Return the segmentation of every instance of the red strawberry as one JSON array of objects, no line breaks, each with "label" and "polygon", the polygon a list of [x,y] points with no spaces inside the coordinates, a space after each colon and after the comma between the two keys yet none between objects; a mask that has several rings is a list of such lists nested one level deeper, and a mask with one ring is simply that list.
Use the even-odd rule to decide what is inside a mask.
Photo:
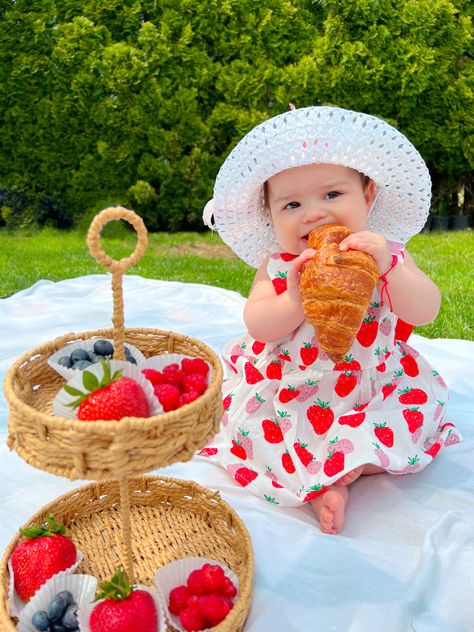
[{"label": "red strawberry", "polygon": [[245,460],[247,459],[247,453],[245,449],[240,442],[236,442],[233,438],[232,441],[232,446],[229,451],[240,459]]},{"label": "red strawberry", "polygon": [[338,396],[342,398],[347,396],[353,391],[357,384],[357,377],[355,373],[351,372],[345,372],[340,375],[336,383],[335,387],[335,391]]},{"label": "red strawberry", "polygon": [[432,458],[435,458],[441,447],[441,446],[440,442],[435,442],[429,449],[425,451],[425,454],[429,454]]},{"label": "red strawberry", "polygon": [[164,382],[170,384],[180,387],[181,384],[184,377],[184,373],[180,367],[177,363],[173,363],[164,367],[162,373]]},{"label": "red strawberry", "polygon": [[356,371],[361,369],[360,363],[354,359],[352,355],[348,354],[350,355],[346,356],[343,362],[335,364],[332,370],[339,371]]},{"label": "red strawberry", "polygon": [[165,413],[176,409],[179,407],[179,402],[181,393],[179,388],[175,385],[167,383],[155,386],[154,391],[155,394],[162,406]]},{"label": "red strawberry", "polygon": [[422,389],[416,388],[407,388],[399,391],[400,394],[399,399],[400,403],[404,404],[413,405],[420,405],[426,403],[428,398],[426,393]]},{"label": "red strawberry", "polygon": [[361,425],[366,417],[365,413],[361,412],[354,414],[344,415],[338,418],[339,424],[343,425],[347,425],[351,427],[355,428]]},{"label": "red strawberry", "polygon": [[184,392],[180,394],[178,403],[178,407],[180,407],[189,403],[190,403],[200,397],[202,393],[198,391],[193,391],[193,390],[188,392]]},{"label": "red strawberry", "polygon": [[258,473],[248,468],[244,467],[239,467],[233,476],[236,481],[237,482],[244,487],[251,483],[258,475]]},{"label": "red strawberry", "polygon": [[267,367],[266,371],[266,375],[268,379],[275,379],[280,380],[282,376],[282,371],[281,360],[273,360]]},{"label": "red strawberry", "polygon": [[150,368],[146,368],[141,371],[144,376],[148,379],[153,386],[163,383],[163,377],[162,373],[154,369]]},{"label": "red strawberry", "polygon": [[288,262],[293,260],[298,256],[290,253],[284,252],[285,253],[281,253],[280,256],[283,261]]},{"label": "red strawberry", "polygon": [[261,381],[265,378],[256,367],[250,362],[246,362],[244,368],[246,380],[248,384],[252,385]]},{"label": "red strawberry", "polygon": [[64,525],[57,524],[51,515],[46,520],[48,525],[34,526],[19,530],[25,538],[18,543],[11,557],[15,591],[23,601],[27,601],[33,596],[37,589],[41,586],[51,577],[57,573],[71,567],[76,562],[77,552],[74,543],[64,535],[65,531]]},{"label": "red strawberry", "polygon": [[207,379],[203,374],[197,373],[195,374],[189,374],[185,375],[182,381],[183,388],[185,392],[196,391],[203,393],[207,388]]},{"label": "red strawberry", "polygon": [[229,410],[230,407],[232,402],[232,399],[234,395],[234,393],[229,393],[223,400],[223,407],[225,411]]},{"label": "red strawberry", "polygon": [[283,403],[286,403],[294,399],[299,395],[300,391],[294,387],[289,385],[287,388],[284,388],[280,391],[279,396],[279,401]]},{"label": "red strawberry", "polygon": [[282,349],[278,356],[279,359],[286,361],[291,361],[291,357],[288,350],[284,349]]},{"label": "red strawberry", "polygon": [[394,392],[397,387],[397,384],[391,383],[386,383],[382,388],[383,400],[384,400],[388,397]]},{"label": "red strawberry", "polygon": [[283,441],[283,436],[282,431],[278,422],[276,419],[265,419],[262,423],[262,428],[264,432],[264,439],[269,443],[275,444]]},{"label": "red strawberry", "polygon": [[357,339],[360,344],[365,347],[372,345],[375,340],[377,335],[378,324],[373,316],[369,316],[364,319],[360,328],[356,336]]},{"label": "red strawberry", "polygon": [[185,375],[199,373],[207,377],[209,370],[209,366],[206,361],[201,358],[183,358],[181,361],[181,369]]},{"label": "red strawberry", "polygon": [[198,606],[204,616],[210,625],[209,627],[217,625],[222,621],[223,621],[231,609],[233,604],[231,600],[219,594],[208,594],[210,595],[205,595],[198,598]]},{"label": "red strawberry", "polygon": [[122,377],[122,371],[116,371],[112,376],[109,362],[102,361],[103,375],[100,381],[95,375],[85,369],[82,373],[82,377],[85,393],[67,384],[63,386],[68,394],[79,397],[69,405],[74,408],[78,406],[77,418],[83,421],[106,420],[119,420],[125,417],[149,417],[149,407],[145,393],[140,385],[129,377]]},{"label": "red strawberry", "polygon": [[291,474],[295,472],[295,466],[293,460],[287,450],[282,456],[281,459],[283,468],[284,468],[287,473]]},{"label": "red strawberry", "polygon": [[331,426],[334,420],[334,413],[329,406],[329,402],[323,402],[319,398],[313,405],[309,407],[306,413],[307,417],[311,424],[316,434],[321,435],[326,433]]},{"label": "red strawberry", "polygon": [[202,456],[209,457],[214,455],[218,453],[218,448],[206,447],[196,454],[199,456]]},{"label": "red strawberry", "polygon": [[266,345],[266,343],[259,341],[256,340],[252,345],[252,350],[255,355],[259,355],[264,349]]},{"label": "red strawberry", "polygon": [[179,615],[180,612],[187,607],[187,603],[188,599],[192,596],[192,592],[187,585],[181,585],[172,589],[169,594],[168,599],[168,607],[170,612],[175,615]]},{"label": "red strawberry", "polygon": [[287,290],[287,272],[277,272],[276,277],[272,279],[272,283],[274,287],[275,291],[277,295],[281,294]]},{"label": "red strawberry", "polygon": [[414,432],[423,424],[424,418],[423,414],[419,411],[417,407],[413,407],[415,408],[403,409],[402,413],[408,425],[409,432],[412,433]]},{"label": "red strawberry", "polygon": [[394,442],[394,435],[392,429],[386,425],[386,421],[385,423],[374,424],[375,427],[374,432],[375,436],[379,439],[379,441],[387,447],[392,447]]},{"label": "red strawberry", "polygon": [[322,485],[323,484],[317,484],[305,490],[306,494],[305,498],[304,498],[303,502],[307,502],[312,500],[320,495],[326,491],[327,487]]},{"label": "red strawberry", "polygon": [[342,451],[332,451],[328,456],[324,464],[323,468],[324,472],[327,476],[332,477],[341,472],[344,468],[344,464],[345,456]]},{"label": "red strawberry", "polygon": [[403,367],[405,374],[411,377],[415,377],[419,375],[419,368],[415,358],[411,355],[406,354],[401,358],[400,363]]},{"label": "red strawberry", "polygon": [[180,620],[182,626],[186,632],[193,632],[197,631],[204,630],[208,627],[208,622],[199,607],[195,606],[193,607],[188,607],[181,611],[179,616]]},{"label": "red strawberry", "polygon": [[231,351],[230,358],[231,362],[235,364],[237,361],[239,357],[243,355],[246,348],[246,344],[244,343],[241,345],[237,344],[233,346],[232,350]]},{"label": "red strawberry", "polygon": [[308,444],[303,443],[298,440],[293,446],[296,453],[302,464],[306,467],[313,459],[313,455],[306,449]]},{"label": "red strawberry", "polygon": [[156,632],[158,625],[158,615],[153,597],[146,591],[132,588],[126,574],[121,569],[117,569],[111,581],[98,584],[102,591],[95,599],[104,599],[93,608],[89,621],[90,632],[116,632],[120,630],[131,632]]},{"label": "red strawberry", "polygon": [[368,406],[369,402],[366,402],[362,404],[358,404],[353,407],[353,410],[356,411],[361,411],[365,409]]},{"label": "red strawberry", "polygon": [[318,356],[319,351],[317,347],[313,347],[310,342],[304,342],[302,347],[300,350],[300,354],[302,361],[305,366],[308,366],[314,363]]}]

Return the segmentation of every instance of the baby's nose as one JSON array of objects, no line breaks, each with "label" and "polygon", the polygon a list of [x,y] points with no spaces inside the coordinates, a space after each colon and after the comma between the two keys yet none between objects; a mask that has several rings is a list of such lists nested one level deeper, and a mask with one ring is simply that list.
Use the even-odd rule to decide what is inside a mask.
[{"label": "baby's nose", "polygon": [[327,215],[322,207],[318,204],[310,204],[305,210],[303,221],[306,223],[311,223],[319,220]]}]

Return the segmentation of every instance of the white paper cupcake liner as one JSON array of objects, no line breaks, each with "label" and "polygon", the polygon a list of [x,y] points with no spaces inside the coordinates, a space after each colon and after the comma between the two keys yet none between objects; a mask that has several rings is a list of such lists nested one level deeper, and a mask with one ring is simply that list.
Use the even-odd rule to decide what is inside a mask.
[{"label": "white paper cupcake liner", "polygon": [[[114,344],[112,339],[100,337],[87,338],[87,340],[69,343],[49,357],[47,361],[48,365],[60,374],[64,379],[68,380],[73,378],[83,371],[79,369],[68,368],[58,364],[59,359],[65,355],[69,355],[76,349],[82,348],[88,352],[92,351],[94,343],[98,340],[106,340]],[[145,358],[141,351],[133,345],[126,343],[125,346],[130,350],[131,354],[135,359],[138,366]],[[128,362],[132,366],[136,366],[129,362]]]},{"label": "white paper cupcake liner", "polygon": [[[196,359],[195,357],[186,355],[167,353],[149,357],[145,359],[140,363],[139,368],[140,370],[148,368],[162,372],[166,366],[176,363],[181,367],[181,361],[184,359]],[[213,369],[209,362],[203,360],[209,368],[209,371],[206,377],[207,385],[211,384]]]},{"label": "white paper cupcake liner", "polygon": [[[157,591],[142,585],[137,585],[133,588],[146,591],[152,596],[157,610],[158,618],[158,625],[157,632],[167,632],[167,622],[164,603],[162,597]],[[93,595],[89,603],[85,603],[78,612],[79,628],[81,632],[90,632],[89,622],[92,611],[98,603],[104,600],[93,601],[94,596]]]},{"label": "white paper cupcake liner", "polygon": [[[19,618],[20,614],[27,605],[27,603],[22,600],[16,592],[14,588],[14,572],[11,564],[11,560],[8,561],[9,579],[9,585],[8,598],[11,615]],[[56,578],[72,575],[83,559],[82,553],[76,548],[76,561],[72,566],[56,574],[46,581],[36,592],[31,598],[28,603],[29,604],[49,582]]]},{"label": "white paper cupcake liner", "polygon": [[[154,393],[152,384],[145,377],[138,366],[131,363],[115,360],[109,361],[110,369],[112,374],[120,368],[122,371],[122,375],[133,379],[143,388],[148,402],[150,416],[154,416],[163,413],[163,409]],[[68,405],[76,400],[77,396],[71,395],[62,387],[57,394],[53,402],[53,411],[54,415],[76,420],[78,408],[73,408]],[[82,370],[81,372],[76,371],[74,377],[66,382],[70,386],[84,391]],[[103,376],[103,367],[101,362],[87,367],[87,371],[94,374],[100,380]]]},{"label": "white paper cupcake liner", "polygon": [[94,599],[97,582],[96,578],[90,575],[74,574],[65,575],[57,574],[45,583],[23,609],[19,618],[18,628],[19,632],[37,632],[31,621],[34,613],[40,610],[48,611],[49,602],[60,592],[67,590],[71,592],[78,607],[78,620],[80,610],[90,603]]},{"label": "white paper cupcake liner", "polygon": [[[179,632],[185,632],[180,622],[179,616],[171,614],[168,607],[169,601],[169,595],[172,589],[181,585],[186,585],[187,579],[190,573],[195,570],[200,569],[205,563],[221,566],[225,574],[234,584],[237,590],[236,596],[232,599],[234,604],[239,595],[239,585],[238,578],[234,572],[226,565],[220,561],[203,557],[187,557],[170,563],[165,565],[156,572],[153,579],[154,584],[162,595],[166,614],[171,625]],[[209,632],[211,632],[213,628],[208,628]]]}]

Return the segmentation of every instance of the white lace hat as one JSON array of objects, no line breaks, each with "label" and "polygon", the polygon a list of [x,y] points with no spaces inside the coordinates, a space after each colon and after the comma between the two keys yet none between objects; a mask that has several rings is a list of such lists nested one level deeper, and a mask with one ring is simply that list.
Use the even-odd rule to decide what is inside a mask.
[{"label": "white lace hat", "polygon": [[253,267],[258,267],[266,254],[279,249],[268,213],[264,212],[263,183],[273,175],[288,168],[316,163],[336,164],[356,169],[371,178],[377,186],[377,197],[369,213],[367,229],[382,234],[389,240],[404,244],[423,228],[430,208],[431,190],[431,179],[424,160],[409,140],[395,128],[377,117],[339,108],[322,106],[295,109],[274,117],[258,125],[241,140],[228,156],[217,175],[213,198],[204,208],[203,219],[208,226],[216,229],[225,243],[241,258]]}]

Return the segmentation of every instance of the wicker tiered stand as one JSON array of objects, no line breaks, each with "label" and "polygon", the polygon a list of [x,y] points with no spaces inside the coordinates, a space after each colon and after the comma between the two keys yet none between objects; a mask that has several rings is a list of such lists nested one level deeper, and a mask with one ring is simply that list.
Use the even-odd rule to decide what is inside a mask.
[{"label": "wicker tiered stand", "polygon": [[[72,480],[83,479],[94,481],[54,500],[29,519],[27,524],[42,522],[51,513],[67,526],[67,532],[85,557],[77,571],[93,575],[100,581],[108,580],[118,565],[123,565],[134,582],[150,585],[155,572],[166,563],[189,556],[201,556],[221,561],[238,576],[239,594],[234,607],[223,622],[214,628],[217,632],[241,632],[250,609],[253,578],[253,551],[248,531],[235,511],[214,492],[193,482],[148,475],[144,473],[176,462],[189,460],[217,432],[222,414],[221,392],[222,368],[218,356],[201,341],[176,333],[151,329],[125,329],[121,277],[143,254],[147,246],[147,233],[141,217],[119,206],[103,210],[94,219],[88,232],[88,245],[92,255],[112,273],[113,328],[63,336],[27,352],[11,367],[6,376],[4,388],[9,410],[7,444],[27,462],[35,467]],[[124,359],[124,343],[134,345],[147,357],[169,353],[203,358],[212,366],[212,379],[205,393],[196,400],[174,411],[148,418],[125,418],[120,421],[83,422],[52,415],[52,402],[65,380],[47,364],[48,357],[68,344],[88,340],[92,338],[114,338],[114,359]],[[107,222],[123,219],[136,229],[139,238],[133,255],[118,261],[111,259],[100,247],[100,232]],[[0,629],[4,632],[16,630],[16,620],[10,616],[8,601],[9,574],[7,563],[20,537],[19,533],[9,544],[0,563]]]}]

